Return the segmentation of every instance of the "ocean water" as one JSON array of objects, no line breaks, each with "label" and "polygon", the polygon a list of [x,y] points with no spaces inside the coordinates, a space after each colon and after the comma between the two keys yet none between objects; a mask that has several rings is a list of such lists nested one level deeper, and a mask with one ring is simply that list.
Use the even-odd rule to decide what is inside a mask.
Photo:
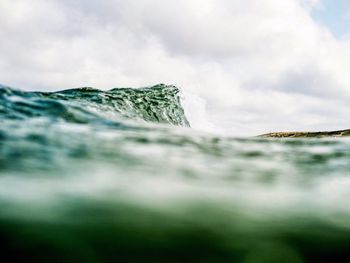
[{"label": "ocean water", "polygon": [[137,89],[125,88],[106,91],[90,88],[73,89],[50,93],[22,91],[0,86],[0,232],[1,254],[10,262],[34,260],[38,262],[297,262],[337,262],[350,257],[350,140],[345,138],[329,139],[268,139],[253,137],[239,138],[191,129],[190,107],[183,108],[183,96],[176,86],[157,85],[153,87]]}]

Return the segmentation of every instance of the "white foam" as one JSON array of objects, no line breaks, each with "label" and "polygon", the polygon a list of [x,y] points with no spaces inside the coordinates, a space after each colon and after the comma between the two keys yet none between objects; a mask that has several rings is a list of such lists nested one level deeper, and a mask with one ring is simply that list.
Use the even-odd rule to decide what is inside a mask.
[{"label": "white foam", "polygon": [[221,133],[223,132],[220,128],[216,126],[207,119],[206,102],[204,99],[196,95],[181,90],[180,96],[181,104],[183,108],[188,121],[189,121],[191,128],[196,130],[208,132],[213,133]]}]

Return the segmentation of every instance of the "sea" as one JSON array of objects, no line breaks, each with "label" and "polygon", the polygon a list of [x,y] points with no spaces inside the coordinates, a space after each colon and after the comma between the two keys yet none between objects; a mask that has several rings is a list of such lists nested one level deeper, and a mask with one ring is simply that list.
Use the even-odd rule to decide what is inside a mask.
[{"label": "sea", "polygon": [[238,137],[194,128],[192,124],[196,122],[191,115],[191,98],[175,86],[160,84],[143,88],[116,88],[106,91],[88,87],[51,92],[29,92],[0,85],[0,240],[1,262],[236,262],[252,263],[259,262],[349,262],[350,256],[350,138],[267,138],[243,136]]}]

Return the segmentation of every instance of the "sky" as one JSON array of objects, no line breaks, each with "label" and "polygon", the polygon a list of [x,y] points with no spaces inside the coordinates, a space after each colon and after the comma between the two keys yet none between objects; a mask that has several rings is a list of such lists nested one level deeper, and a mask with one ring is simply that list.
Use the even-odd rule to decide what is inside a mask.
[{"label": "sky", "polygon": [[76,87],[90,86],[102,89],[117,87],[139,87],[161,83],[178,85],[185,94],[187,109],[196,128],[204,128],[199,119],[203,119],[202,104],[192,103],[199,96],[206,104],[206,115],[209,121],[229,134],[250,135],[275,131],[308,130],[333,130],[350,128],[350,41],[350,3],[346,0],[176,0],[94,0],[0,0],[0,83],[25,90],[40,90],[51,91]]},{"label": "sky", "polygon": [[315,21],[328,28],[335,37],[339,38],[346,37],[350,32],[350,0],[324,0],[320,1],[317,7],[313,9],[311,14]]}]

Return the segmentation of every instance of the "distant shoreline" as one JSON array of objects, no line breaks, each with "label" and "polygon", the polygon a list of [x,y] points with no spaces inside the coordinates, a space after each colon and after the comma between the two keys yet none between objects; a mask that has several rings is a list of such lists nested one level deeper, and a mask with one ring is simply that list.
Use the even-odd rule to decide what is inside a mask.
[{"label": "distant shoreline", "polygon": [[346,129],[348,130],[331,131],[319,132],[276,132],[259,135],[258,137],[269,138],[312,138],[333,137],[343,137],[350,136],[350,129]]}]

